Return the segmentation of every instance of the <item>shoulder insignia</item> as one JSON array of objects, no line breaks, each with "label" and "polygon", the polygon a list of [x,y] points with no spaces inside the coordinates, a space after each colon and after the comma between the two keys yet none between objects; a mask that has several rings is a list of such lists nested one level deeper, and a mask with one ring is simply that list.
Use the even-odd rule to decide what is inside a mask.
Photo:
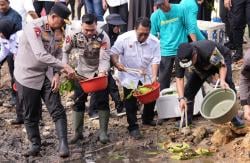
[{"label": "shoulder insignia", "polygon": [[71,40],[70,36],[66,36],[66,43],[70,43],[71,41]]},{"label": "shoulder insignia", "polygon": [[107,42],[103,42],[101,45],[101,48],[105,50],[106,50],[108,45]]},{"label": "shoulder insignia", "polygon": [[49,26],[50,25],[46,23],[45,26],[45,30],[48,31],[50,30]]},{"label": "shoulder insignia", "polygon": [[41,36],[41,29],[38,27],[34,27],[34,31],[35,31],[37,37],[40,36]]}]

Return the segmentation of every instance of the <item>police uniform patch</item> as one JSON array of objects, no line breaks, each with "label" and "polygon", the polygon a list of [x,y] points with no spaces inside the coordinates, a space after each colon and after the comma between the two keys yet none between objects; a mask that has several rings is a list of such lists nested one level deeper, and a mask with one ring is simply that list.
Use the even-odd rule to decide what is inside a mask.
[{"label": "police uniform patch", "polygon": [[34,31],[35,31],[37,37],[40,36],[41,36],[41,29],[38,27],[34,27]]},{"label": "police uniform patch", "polygon": [[70,43],[71,41],[71,40],[70,36],[66,36],[66,43]]},{"label": "police uniform patch", "polygon": [[103,42],[101,45],[102,50],[103,49],[107,49],[108,44],[106,43],[108,42]]},{"label": "police uniform patch", "polygon": [[50,25],[46,23],[45,26],[45,30],[48,31],[50,30],[49,26]]}]

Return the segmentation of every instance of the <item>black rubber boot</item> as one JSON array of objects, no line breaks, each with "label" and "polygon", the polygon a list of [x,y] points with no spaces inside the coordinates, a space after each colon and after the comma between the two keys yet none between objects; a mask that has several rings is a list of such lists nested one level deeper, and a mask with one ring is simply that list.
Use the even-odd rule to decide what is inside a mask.
[{"label": "black rubber boot", "polygon": [[59,145],[58,152],[60,157],[68,157],[69,155],[68,141],[67,138],[67,120],[65,119],[58,119],[55,124],[57,133],[59,140]]},{"label": "black rubber boot", "polygon": [[78,143],[76,142],[83,139],[83,124],[84,126],[83,114],[85,113],[81,112],[77,112],[73,111],[72,116],[73,125],[73,129],[75,133],[74,132],[74,136],[69,142],[69,144],[73,144]]},{"label": "black rubber boot", "polygon": [[24,154],[25,157],[33,156],[37,156],[40,152],[41,142],[40,134],[38,124],[36,125],[29,126],[25,125],[25,126],[29,141],[31,142],[31,146],[29,150],[25,153]]},{"label": "black rubber boot", "polygon": [[99,138],[100,142],[104,144],[108,143],[109,139],[107,133],[108,128],[108,124],[109,120],[110,112],[109,110],[99,110],[98,113],[99,113],[99,117],[100,131]]}]

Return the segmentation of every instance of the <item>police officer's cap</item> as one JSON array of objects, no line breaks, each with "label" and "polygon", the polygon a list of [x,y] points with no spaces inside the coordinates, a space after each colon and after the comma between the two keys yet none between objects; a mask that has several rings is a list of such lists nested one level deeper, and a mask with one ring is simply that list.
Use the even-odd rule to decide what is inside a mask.
[{"label": "police officer's cap", "polygon": [[159,5],[165,2],[165,0],[154,0],[154,5]]},{"label": "police officer's cap", "polygon": [[106,21],[108,24],[115,25],[124,25],[127,23],[125,22],[124,22],[119,14],[111,14],[106,17]]},{"label": "police officer's cap", "polygon": [[191,45],[188,43],[184,43],[180,45],[177,51],[177,58],[179,62],[179,65],[184,68],[191,66],[192,64],[193,49],[192,45]]},{"label": "police officer's cap", "polygon": [[55,3],[53,7],[51,8],[51,12],[55,13],[57,15],[63,19],[65,20],[63,21],[67,24],[70,24],[69,18],[68,18],[71,13],[69,9],[68,10],[67,6],[60,2],[56,2],[58,3]]},{"label": "police officer's cap", "polygon": [[97,17],[93,14],[86,14],[82,16],[82,23],[92,24],[97,22]]}]

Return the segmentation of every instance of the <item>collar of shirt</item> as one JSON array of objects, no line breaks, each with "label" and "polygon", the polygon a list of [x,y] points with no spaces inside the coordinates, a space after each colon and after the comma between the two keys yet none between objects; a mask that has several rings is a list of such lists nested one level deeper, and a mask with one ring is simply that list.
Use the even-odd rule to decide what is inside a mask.
[{"label": "collar of shirt", "polygon": [[7,12],[3,13],[5,12],[0,12],[0,14],[1,16],[5,16],[9,14],[10,13],[12,9],[10,7]]},{"label": "collar of shirt", "polygon": [[148,40],[149,36],[148,37],[145,42],[141,43],[139,42],[137,38],[137,34],[135,30],[134,29],[134,34],[131,36],[133,36],[131,40],[134,44],[135,42],[141,45],[149,44],[149,38]]}]

